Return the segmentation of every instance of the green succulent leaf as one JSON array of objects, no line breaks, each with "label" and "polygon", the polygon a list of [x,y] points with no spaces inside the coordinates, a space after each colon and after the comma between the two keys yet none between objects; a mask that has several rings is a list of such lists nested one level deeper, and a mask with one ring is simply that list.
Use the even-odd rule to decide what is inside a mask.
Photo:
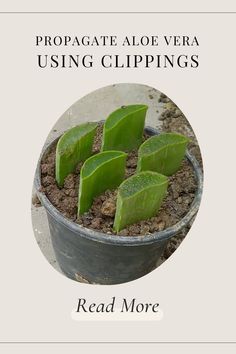
[{"label": "green succulent leaf", "polygon": [[169,176],[173,174],[180,168],[181,162],[183,160],[189,140],[188,138],[182,135],[174,133],[160,133],[162,134],[153,136],[144,142],[140,147],[138,153],[138,160],[137,171],[154,171]]},{"label": "green succulent leaf", "polygon": [[141,172],[130,177],[123,182],[118,189],[115,219],[113,229],[118,232],[123,229],[128,225],[132,224],[139,221],[148,219],[153,216],[156,215],[163,199],[166,194],[168,183],[167,177],[155,172],[148,171],[144,172]]},{"label": "green succulent leaf", "polygon": [[104,123],[103,132],[102,150],[114,150],[129,151],[135,148],[139,147],[142,142],[143,131],[144,129],[146,112],[148,108],[146,105],[142,105],[129,105],[118,109],[110,114]]},{"label": "green succulent leaf", "polygon": [[87,159],[82,167],[80,174],[79,203],[78,201],[78,215],[81,215],[89,210],[95,197],[101,194],[105,191],[109,189],[111,190],[115,188],[120,185],[124,178],[125,172],[125,165],[127,154],[121,151],[105,151],[97,154]]},{"label": "green succulent leaf", "polygon": [[97,126],[97,123],[86,123],[74,127],[65,132],[60,138],[57,144],[56,151],[56,180],[59,186],[62,186],[67,175],[73,172],[80,161],[83,161],[87,158],[92,154],[92,149],[93,141]]}]

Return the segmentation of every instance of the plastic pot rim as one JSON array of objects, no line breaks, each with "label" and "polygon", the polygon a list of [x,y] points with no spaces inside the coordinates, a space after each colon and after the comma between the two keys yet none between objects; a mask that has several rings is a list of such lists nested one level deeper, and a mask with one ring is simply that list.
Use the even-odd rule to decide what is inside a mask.
[{"label": "plastic pot rim", "polygon": [[[197,183],[197,188],[194,199],[187,214],[176,224],[162,231],[155,232],[147,235],[137,236],[123,236],[112,234],[108,234],[92,230],[93,229],[86,228],[67,218],[50,202],[45,193],[41,192],[41,161],[43,156],[55,142],[59,138],[55,138],[54,140],[44,146],[37,165],[34,180],[34,184],[38,198],[39,198],[42,205],[46,210],[58,223],[63,225],[72,231],[79,234],[80,236],[97,242],[121,246],[137,246],[151,244],[157,242],[166,241],[175,235],[188,225],[191,220],[197,213],[200,205],[203,187],[203,174],[199,164],[195,157],[188,151],[187,151],[185,156],[192,165]],[[151,127],[145,127],[145,131],[151,135],[156,135],[160,133],[157,130]]]}]

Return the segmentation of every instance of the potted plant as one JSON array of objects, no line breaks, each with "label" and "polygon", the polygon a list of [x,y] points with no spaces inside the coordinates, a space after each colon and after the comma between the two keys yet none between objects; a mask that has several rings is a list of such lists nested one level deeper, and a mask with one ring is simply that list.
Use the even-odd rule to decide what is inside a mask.
[{"label": "potted plant", "polygon": [[[93,147],[97,132],[101,124],[90,122],[71,128],[44,150],[39,160],[35,177],[35,185],[38,196],[47,213],[52,242],[57,260],[64,274],[74,280],[84,280],[90,283],[107,284],[115,284],[122,283],[136,279],[148,273],[154,269],[169,239],[178,233],[182,228],[186,226],[197,212],[200,202],[202,190],[202,175],[201,170],[195,158],[186,150],[189,139],[182,135],[174,133],[160,133],[151,128],[145,127],[145,118],[148,107],[140,104],[122,107],[111,113],[102,125],[100,151],[93,152]],[[175,224],[162,230],[142,235],[126,235],[121,233],[136,223],[149,221],[157,215],[165,197],[168,193],[168,180],[180,169],[183,159],[187,159],[194,172],[197,186],[194,198],[187,213]],[[108,191],[116,190],[112,203],[112,210],[108,210],[105,214],[111,225],[108,233],[100,229],[83,224],[93,205],[95,199]],[[127,157],[134,152],[138,155],[136,164],[132,171],[132,175],[126,175]],[[66,207],[72,201],[77,203],[73,205],[74,215],[72,221],[66,214],[60,211],[60,205],[64,203]],[[77,189],[72,190],[65,189],[69,179],[74,178]],[[49,174],[48,166],[45,167],[45,159],[51,159],[52,167]],[[62,189],[70,196],[66,199],[59,196]],[[56,188],[59,195],[56,199],[52,192]],[[76,169],[78,174],[71,175]]]}]

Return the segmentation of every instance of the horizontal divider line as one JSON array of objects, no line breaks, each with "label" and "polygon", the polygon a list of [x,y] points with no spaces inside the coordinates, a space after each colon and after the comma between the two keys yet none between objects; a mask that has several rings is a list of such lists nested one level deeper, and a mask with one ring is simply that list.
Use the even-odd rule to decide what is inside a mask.
[{"label": "horizontal divider line", "polygon": [[2,11],[0,14],[236,14],[236,11],[232,11],[216,12],[218,11],[210,12],[197,11],[195,12],[186,12],[188,11],[182,12],[166,12],[162,11],[158,12],[119,12],[108,12],[110,11],[104,12],[74,12],[70,11],[64,12],[56,11],[58,12],[50,12],[42,11],[34,12],[26,11],[28,12],[18,11],[20,12],[14,11],[16,12],[10,11]]},{"label": "horizontal divider line", "polygon": [[163,342],[164,341],[157,342],[159,341],[107,341],[109,342],[103,341],[90,341],[92,342],[84,341],[79,341],[81,342],[75,341],[70,341],[72,342],[66,341],[62,342],[50,341],[36,341],[32,342],[20,341],[13,342],[15,341],[11,342],[0,342],[0,344],[176,344],[227,344],[236,344],[236,342],[234,341],[198,341],[200,342],[194,341],[190,342],[190,341],[185,342],[181,341]]}]

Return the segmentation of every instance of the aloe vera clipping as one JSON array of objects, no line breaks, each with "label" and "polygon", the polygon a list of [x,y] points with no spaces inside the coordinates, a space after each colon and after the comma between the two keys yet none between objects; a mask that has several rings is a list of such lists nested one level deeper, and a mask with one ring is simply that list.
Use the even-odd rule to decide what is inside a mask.
[{"label": "aloe vera clipping", "polygon": [[118,109],[110,114],[106,120],[104,124],[103,132],[102,149],[104,151],[108,150],[112,150],[129,151],[135,148],[138,148],[142,141],[143,133],[145,122],[146,112],[148,108],[146,105],[129,105]]},{"label": "aloe vera clipping", "polygon": [[80,177],[79,199],[78,206],[78,215],[81,215],[90,209],[94,198],[109,189],[113,189],[119,186],[122,181],[123,181],[125,173],[125,165],[127,154],[123,152],[117,151],[105,151],[107,152],[102,152],[95,155],[86,160],[81,170]]},{"label": "aloe vera clipping", "polygon": [[166,176],[153,172],[148,171],[146,172],[141,172],[129,178],[122,183],[118,189],[118,193],[114,226],[114,230],[118,232],[127,226],[141,220],[148,219],[156,214],[166,193],[168,184],[168,180]]},{"label": "aloe vera clipping", "polygon": [[174,133],[162,133],[162,134],[153,136],[144,142],[140,147],[138,153],[138,161],[137,170],[140,171],[146,171],[146,170],[158,172],[163,174],[169,176],[173,174],[180,168],[181,162],[184,157],[189,139],[182,135]]},{"label": "aloe vera clipping", "polygon": [[57,144],[56,151],[56,180],[59,186],[63,185],[64,181],[68,174],[73,172],[80,161],[83,161],[87,158],[92,154],[92,149],[93,141],[97,126],[97,123],[86,123],[74,127],[69,130],[62,135],[59,140]]}]

